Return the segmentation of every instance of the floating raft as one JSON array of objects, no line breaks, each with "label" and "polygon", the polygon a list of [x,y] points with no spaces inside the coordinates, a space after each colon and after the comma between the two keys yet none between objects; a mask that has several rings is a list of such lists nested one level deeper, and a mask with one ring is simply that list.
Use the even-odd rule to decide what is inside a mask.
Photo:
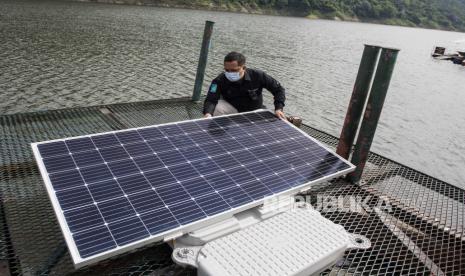
[{"label": "floating raft", "polygon": [[[166,244],[157,244],[138,251],[79,270],[75,270],[31,151],[30,143],[54,139],[197,118],[202,117],[200,105],[185,98],[179,99],[108,105],[0,116],[0,275],[130,275],[151,274],[196,275],[195,271],[175,266],[171,260],[171,248]],[[355,249],[346,251],[345,256],[322,275],[364,274],[373,275],[409,274],[414,275],[465,275],[465,190],[456,187],[371,152],[360,186],[352,185],[341,179],[319,185],[303,196],[328,219],[345,227],[348,232],[364,235],[371,240],[372,248],[365,250]],[[302,130],[334,149],[337,143],[337,138],[304,124]]]}]

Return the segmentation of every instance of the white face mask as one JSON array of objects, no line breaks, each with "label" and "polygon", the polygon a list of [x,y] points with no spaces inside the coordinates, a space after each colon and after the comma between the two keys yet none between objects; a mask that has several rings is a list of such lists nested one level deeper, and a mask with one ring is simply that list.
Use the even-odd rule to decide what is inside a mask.
[{"label": "white face mask", "polygon": [[236,82],[236,81],[240,80],[241,76],[240,78],[240,72],[225,72],[225,75],[228,80],[232,82]]}]

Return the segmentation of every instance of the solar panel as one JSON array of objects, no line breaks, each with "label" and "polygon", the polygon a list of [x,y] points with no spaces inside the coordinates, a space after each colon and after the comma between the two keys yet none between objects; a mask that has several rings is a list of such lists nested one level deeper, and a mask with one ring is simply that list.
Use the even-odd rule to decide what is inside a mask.
[{"label": "solar panel", "polygon": [[48,192],[76,267],[80,267],[180,233],[186,233],[222,218],[263,203],[265,198],[285,194],[294,194],[306,186],[351,172],[355,167],[291,124],[278,119],[269,111],[260,110],[252,112],[205,119],[201,119],[57,140],[31,144]]}]

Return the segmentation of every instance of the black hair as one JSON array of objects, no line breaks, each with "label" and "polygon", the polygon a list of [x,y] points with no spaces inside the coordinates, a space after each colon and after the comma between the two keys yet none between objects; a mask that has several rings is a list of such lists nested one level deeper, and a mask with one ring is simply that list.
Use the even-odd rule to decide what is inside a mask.
[{"label": "black hair", "polygon": [[246,61],[246,57],[242,54],[234,51],[227,54],[224,59],[224,62],[228,62],[237,61],[239,66],[243,66],[244,65]]}]

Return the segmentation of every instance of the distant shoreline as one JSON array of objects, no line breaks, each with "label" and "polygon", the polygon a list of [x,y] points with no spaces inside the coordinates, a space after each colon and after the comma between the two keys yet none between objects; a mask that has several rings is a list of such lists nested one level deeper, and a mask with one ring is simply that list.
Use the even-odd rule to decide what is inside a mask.
[{"label": "distant shoreline", "polygon": [[246,6],[238,3],[235,5],[226,4],[218,5],[210,3],[208,4],[191,3],[187,4],[180,0],[65,0],[72,2],[102,3],[107,4],[131,5],[144,6],[151,6],[167,8],[174,8],[211,11],[231,12],[248,14],[263,15],[288,16],[311,19],[334,20],[332,21],[354,22],[369,23],[396,26],[418,28],[425,29],[449,31],[456,32],[462,32],[464,31],[454,29],[416,25],[409,21],[398,18],[392,18],[383,20],[369,19],[362,19],[355,17],[349,17],[338,14],[324,14],[317,12],[309,14],[302,14],[302,12],[283,9],[265,9],[257,7]]}]

